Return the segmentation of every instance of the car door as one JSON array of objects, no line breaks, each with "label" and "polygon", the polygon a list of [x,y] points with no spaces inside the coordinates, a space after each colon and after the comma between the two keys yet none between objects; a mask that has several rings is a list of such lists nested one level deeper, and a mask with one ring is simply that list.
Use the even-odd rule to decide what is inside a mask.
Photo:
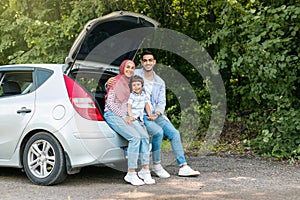
[{"label": "car door", "polygon": [[19,66],[15,68],[12,67],[0,68],[0,81],[1,85],[0,94],[0,160],[9,160],[12,156],[20,139],[24,129],[32,117],[34,113],[35,109],[35,94],[32,90],[33,84],[33,68],[23,68]]}]

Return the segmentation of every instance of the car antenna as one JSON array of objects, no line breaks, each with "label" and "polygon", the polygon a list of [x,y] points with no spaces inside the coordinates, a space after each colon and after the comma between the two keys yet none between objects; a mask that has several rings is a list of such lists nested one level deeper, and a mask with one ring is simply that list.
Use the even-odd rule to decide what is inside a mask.
[{"label": "car antenna", "polygon": [[137,56],[137,54],[140,49],[140,48],[144,42],[145,38],[143,38],[143,39],[139,45],[134,55],[132,60],[134,61],[136,56]]}]

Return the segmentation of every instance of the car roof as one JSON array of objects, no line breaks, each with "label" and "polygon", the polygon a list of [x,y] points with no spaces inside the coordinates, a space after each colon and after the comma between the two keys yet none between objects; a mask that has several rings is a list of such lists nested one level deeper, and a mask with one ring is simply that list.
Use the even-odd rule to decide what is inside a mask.
[{"label": "car roof", "polygon": [[9,68],[25,68],[23,67],[30,68],[42,68],[56,70],[64,70],[65,66],[64,64],[46,64],[42,63],[44,64],[16,64],[4,65],[0,66],[0,69]]}]

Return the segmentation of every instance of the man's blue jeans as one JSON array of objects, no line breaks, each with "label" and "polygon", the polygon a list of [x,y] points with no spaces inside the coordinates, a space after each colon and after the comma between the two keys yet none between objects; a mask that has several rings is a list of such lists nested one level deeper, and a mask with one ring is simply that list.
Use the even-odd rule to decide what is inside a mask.
[{"label": "man's blue jeans", "polygon": [[148,120],[146,114],[144,117],[144,122],[148,132],[152,137],[152,152],[153,162],[156,163],[160,163],[161,161],[161,148],[163,136],[170,140],[174,155],[176,159],[179,166],[183,166],[182,165],[187,163],[184,155],[184,151],[182,146],[180,134],[179,132],[173,125],[166,116],[162,115],[161,115],[154,121],[152,121]]},{"label": "man's blue jeans", "polygon": [[149,165],[150,149],[149,141],[149,137],[147,132],[137,120],[133,122],[133,126],[128,125],[122,118],[116,115],[112,112],[108,111],[104,113],[105,120],[109,125],[109,126],[128,141],[128,168],[131,169],[136,169],[138,166],[138,161],[139,155],[141,160],[141,165]]}]

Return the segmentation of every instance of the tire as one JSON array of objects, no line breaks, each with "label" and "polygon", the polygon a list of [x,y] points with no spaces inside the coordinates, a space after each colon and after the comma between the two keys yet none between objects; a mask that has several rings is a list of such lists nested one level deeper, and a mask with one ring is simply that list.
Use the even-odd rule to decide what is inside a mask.
[{"label": "tire", "polygon": [[24,149],[23,160],[24,170],[28,178],[34,183],[40,185],[54,185],[63,182],[67,176],[66,167],[66,162],[63,149],[57,139],[50,134],[46,132],[39,132],[31,137],[26,144]]}]

